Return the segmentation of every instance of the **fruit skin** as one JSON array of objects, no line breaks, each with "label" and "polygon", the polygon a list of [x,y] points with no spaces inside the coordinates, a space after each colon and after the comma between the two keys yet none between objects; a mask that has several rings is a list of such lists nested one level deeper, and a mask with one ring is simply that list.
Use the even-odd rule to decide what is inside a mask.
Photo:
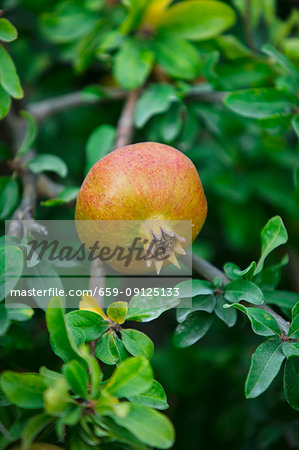
[{"label": "fruit skin", "polygon": [[[144,142],[123,147],[112,152],[97,162],[88,173],[80,189],[77,200],[75,215],[76,221],[87,220],[137,220],[144,221],[154,219],[162,221],[173,220],[192,220],[192,241],[196,238],[202,227],[206,218],[207,210],[207,203],[199,176],[195,167],[191,161],[186,155],[172,147],[163,144],[152,142]],[[89,233],[83,233],[78,229],[81,240],[86,243]],[[137,268],[131,263],[131,273],[136,273]],[[96,233],[90,230],[90,237]]]}]

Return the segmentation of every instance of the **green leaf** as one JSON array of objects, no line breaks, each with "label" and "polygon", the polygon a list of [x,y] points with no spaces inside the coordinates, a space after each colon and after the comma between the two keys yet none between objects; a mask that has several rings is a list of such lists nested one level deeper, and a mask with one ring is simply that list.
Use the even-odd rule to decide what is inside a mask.
[{"label": "green leaf", "polygon": [[109,323],[103,319],[100,315],[90,311],[76,310],[78,311],[72,311],[64,316],[67,327],[71,333],[76,329],[80,328],[79,329],[84,332],[85,340],[86,342],[97,339],[105,333],[109,328]]},{"label": "green leaf", "polygon": [[159,25],[159,29],[161,31],[188,39],[195,40],[204,40],[209,39],[218,35],[229,28],[235,23],[236,17],[235,13],[231,7],[222,2],[214,1],[198,1],[195,0],[191,1],[185,1],[170,7],[165,12]]},{"label": "green leaf", "polygon": [[166,73],[172,77],[188,80],[191,80],[195,78],[199,75],[201,68],[200,56],[196,48],[190,43],[173,35],[168,35],[164,36],[158,36],[151,45],[155,54],[156,62],[164,69]]},{"label": "green leaf", "polygon": [[19,303],[9,303],[7,306],[7,313],[10,320],[21,321],[26,321],[30,319],[33,315],[34,314],[34,310],[23,304]]},{"label": "green leaf", "polygon": [[191,314],[187,317],[185,321],[178,325],[175,331],[174,336],[174,342],[175,346],[181,348],[190,346],[196,342],[204,336],[207,332],[211,326],[213,322],[213,316],[205,312],[200,311],[196,311]]},{"label": "green leaf", "polygon": [[94,130],[89,137],[87,142],[86,149],[86,165],[85,172],[87,173],[96,162],[102,158],[113,149],[116,133],[115,127],[108,125],[101,125]]},{"label": "green leaf", "polygon": [[0,86],[0,119],[3,119],[7,114],[10,108],[11,104],[11,99],[8,93],[3,89],[1,85]]},{"label": "green leaf", "polygon": [[242,301],[247,301],[253,304],[263,304],[263,294],[260,288],[256,285],[250,281],[246,280],[237,280],[229,283],[225,286],[224,291],[224,297],[229,301],[233,303]]},{"label": "green leaf", "polygon": [[147,88],[143,92],[136,104],[134,116],[135,125],[139,128],[143,127],[148,120],[153,116],[160,113],[167,111],[172,101],[177,98],[175,90],[173,86],[169,84],[162,84],[152,84]]},{"label": "green leaf", "polygon": [[128,412],[124,417],[114,416],[113,417],[116,422],[127,429],[140,440],[150,446],[164,449],[172,447],[174,440],[174,430],[172,425],[168,418],[159,412],[144,405],[133,403],[128,404]]},{"label": "green leaf", "polygon": [[141,293],[131,298],[129,305],[127,316],[127,320],[132,320],[136,321],[147,322],[152,320],[160,316],[164,312],[176,306],[180,303],[180,297],[178,296],[153,295],[149,296],[143,296]]},{"label": "green leaf", "polygon": [[243,304],[234,303],[236,304],[229,305],[227,304],[223,307],[227,309],[233,307],[241,311],[246,314],[249,319],[251,323],[252,328],[255,333],[262,336],[270,336],[276,334],[281,336],[281,331],[274,317],[269,313],[261,309],[252,307],[246,308]]},{"label": "green leaf", "polygon": [[44,13],[41,18],[42,30],[48,39],[56,43],[66,43],[75,41],[85,36],[93,30],[98,21],[98,17],[95,12],[86,8],[82,7],[82,5],[71,2],[63,2],[55,9],[53,13]]},{"label": "green leaf", "polygon": [[22,143],[20,147],[17,152],[18,157],[19,156],[24,155],[27,151],[31,149],[33,143],[36,137],[37,131],[36,123],[32,115],[30,114],[26,111],[21,111],[21,116],[26,120],[27,126],[26,134]]},{"label": "green leaf", "polygon": [[299,356],[299,343],[297,342],[287,341],[289,342],[283,342],[282,346],[283,352],[287,358],[290,358],[292,356]]},{"label": "green leaf", "polygon": [[0,304],[0,336],[3,336],[6,332],[9,327],[10,323],[10,322],[5,304],[1,303],[3,304]]},{"label": "green leaf", "polygon": [[298,114],[294,116],[292,120],[292,125],[295,132],[298,138],[299,138],[299,116]]},{"label": "green leaf", "polygon": [[157,409],[163,410],[168,408],[168,406],[166,394],[163,388],[159,382],[154,379],[151,386],[148,390],[143,393],[137,396],[133,396],[127,397],[131,402],[143,404],[150,407]]},{"label": "green leaf", "polygon": [[144,83],[150,72],[153,64],[153,54],[139,42],[133,39],[128,39],[121,46],[114,59],[113,73],[116,79],[122,87],[129,90],[138,88]]},{"label": "green leaf", "polygon": [[140,356],[133,358],[129,358],[122,362],[113,373],[106,385],[105,388],[110,394],[118,398],[138,395],[148,390],[152,384],[153,380],[153,373],[150,365],[147,359],[142,356]]},{"label": "green leaf", "polygon": [[251,366],[246,380],[245,389],[246,398],[255,398],[264,392],[269,386],[278,373],[285,357],[282,351],[281,341],[277,337],[271,338],[260,345],[252,356]]},{"label": "green leaf", "polygon": [[276,62],[282,66],[288,73],[296,77],[298,77],[298,73],[295,67],[287,57],[282,53],[277,50],[270,44],[264,44],[261,50],[266,54],[273,58],[275,62]]},{"label": "green leaf", "polygon": [[288,334],[288,336],[295,339],[299,339],[299,315],[297,314],[293,319],[290,326]]},{"label": "green leaf", "polygon": [[263,268],[266,257],[277,247],[286,243],[288,239],[288,235],[286,229],[282,220],[279,216],[276,216],[270,219],[262,230],[261,233],[262,246],[261,251],[261,256],[256,267],[255,274],[258,274]]},{"label": "green leaf", "polygon": [[124,345],[128,352],[134,356],[143,356],[150,360],[153,354],[154,350],[154,345],[150,338],[143,333],[137,330],[131,329],[122,329],[121,332],[122,341]]},{"label": "green leaf", "polygon": [[245,58],[251,55],[251,53],[249,49],[242,44],[244,43],[240,42],[234,35],[225,34],[227,35],[220,36],[216,38],[216,41],[223,53],[226,58],[230,59]]},{"label": "green leaf", "polygon": [[216,305],[216,297],[213,295],[199,295],[192,298],[192,305],[189,309],[189,307],[183,308],[185,307],[178,307],[176,311],[176,313],[177,321],[180,323],[184,321],[188,315],[196,311],[204,311],[209,313],[213,312]]},{"label": "green leaf", "polygon": [[122,342],[114,333],[109,331],[104,334],[98,341],[95,350],[95,356],[106,364],[113,365],[125,359],[128,355]]},{"label": "green leaf", "polygon": [[65,362],[70,360],[75,359],[80,361],[81,359],[72,337],[69,333],[67,329],[64,317],[62,306],[62,301],[60,297],[53,297],[50,301],[47,308],[46,313],[46,318],[47,326],[50,336],[50,342],[53,352],[58,356]]},{"label": "green leaf", "polygon": [[80,396],[81,398],[86,399],[88,394],[87,383],[87,374],[86,367],[83,367],[77,360],[73,360],[68,362],[63,366],[62,371],[71,389],[75,394]]},{"label": "green leaf", "polygon": [[175,287],[179,289],[179,297],[181,298],[185,298],[194,297],[200,295],[208,295],[213,294],[214,291],[212,283],[209,282],[204,280],[193,279],[191,280],[184,281],[182,282],[177,284]]},{"label": "green leaf", "polygon": [[5,297],[7,292],[14,288],[17,283],[19,278],[22,274],[24,261],[23,254],[22,250],[16,246],[8,245],[5,247],[1,247],[0,250],[0,301]]},{"label": "green leaf", "polygon": [[28,420],[22,432],[22,448],[25,450],[30,450],[32,443],[41,431],[53,422],[54,418],[44,413],[40,413],[42,414],[35,415]]},{"label": "green leaf", "polygon": [[236,264],[232,263],[226,263],[224,266],[224,271],[227,276],[231,279],[233,280],[237,280],[241,277],[244,277],[249,280],[251,279],[256,266],[256,262],[252,261],[248,267],[243,270],[240,269]]},{"label": "green leaf", "polygon": [[22,88],[20,84],[19,78],[16,72],[15,66],[11,58],[4,48],[0,44],[0,83],[5,90],[14,98],[18,99],[23,97],[23,92]]},{"label": "green leaf", "polygon": [[299,356],[293,356],[287,360],[284,373],[284,390],[286,398],[291,407],[295,409],[295,410],[299,410],[299,385],[298,381],[299,377]]},{"label": "green leaf", "polygon": [[261,89],[249,89],[237,91],[230,94],[225,98],[224,102],[228,108],[236,113],[246,117],[250,117],[256,119],[261,119],[274,118],[291,114],[298,108],[298,101],[295,96],[287,92],[273,88],[263,88]]},{"label": "green leaf", "polygon": [[226,323],[229,327],[230,327],[234,326],[237,320],[237,312],[235,309],[229,308],[223,308],[224,304],[226,303],[223,296],[217,296],[216,303],[215,313],[219,319]]},{"label": "green leaf", "polygon": [[11,402],[23,408],[30,409],[43,408],[43,393],[46,389],[46,385],[40,375],[31,373],[18,373],[7,371],[1,375],[1,387],[5,394]]},{"label": "green leaf", "polygon": [[264,269],[254,277],[253,281],[264,291],[270,289],[275,289],[279,283],[281,278],[281,271],[284,266],[288,264],[289,260],[288,255],[285,255],[279,263],[271,265]]},{"label": "green leaf", "polygon": [[65,187],[59,194],[56,198],[52,198],[42,202],[41,203],[42,206],[46,206],[48,207],[60,205],[71,202],[71,201],[75,200],[78,194],[79,190],[79,188],[75,187]]},{"label": "green leaf", "polygon": [[291,310],[295,304],[299,301],[299,294],[292,292],[276,290],[275,291],[271,290],[267,291],[264,291],[264,297],[265,303],[269,304],[273,304],[278,306],[281,308],[285,308],[289,310]]},{"label": "green leaf", "polygon": [[27,167],[34,173],[40,173],[45,171],[49,171],[54,172],[64,178],[67,174],[68,170],[65,162],[59,157],[55,155],[49,154],[41,154],[36,156],[27,163]]},{"label": "green leaf", "polygon": [[0,180],[0,220],[2,220],[10,215],[16,206],[19,199],[19,189],[18,184],[15,178],[9,177],[1,177]]},{"label": "green leaf", "polygon": [[127,316],[128,304],[127,302],[118,301],[118,302],[111,303],[107,309],[107,316],[114,322],[119,324],[123,324],[125,321]]},{"label": "green leaf", "polygon": [[6,19],[2,18],[0,20],[0,40],[7,42],[9,42],[15,40],[17,37],[17,32],[16,28]]}]

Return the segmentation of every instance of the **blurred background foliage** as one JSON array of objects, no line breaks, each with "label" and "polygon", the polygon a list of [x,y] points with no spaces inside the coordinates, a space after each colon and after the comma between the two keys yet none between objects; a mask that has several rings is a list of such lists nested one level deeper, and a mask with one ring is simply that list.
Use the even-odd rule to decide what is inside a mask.
[{"label": "blurred background foliage", "polygon": [[[221,4],[219,28],[203,27],[198,33],[192,23],[192,10],[185,13],[189,27],[178,28],[173,17],[162,17],[171,2],[165,0],[154,0],[149,8],[147,0],[127,0],[121,3],[116,0],[49,1],[45,0],[2,0],[5,16],[18,30],[19,38],[6,46],[15,63],[25,95],[23,103],[29,105],[42,100],[78,91],[96,102],[61,112],[42,121],[38,129],[35,147],[38,153],[56,155],[64,160],[68,168],[64,186],[79,186],[92,163],[112,148],[117,121],[123,104],[123,99],[100,102],[107,89],[135,89],[147,83],[137,104],[134,141],[158,141],[174,146],[186,153],[198,169],[208,201],[209,212],[204,228],[194,246],[194,252],[221,267],[225,261],[233,261],[243,268],[259,254],[259,232],[268,219],[277,214],[281,216],[289,233],[288,250],[291,262],[283,272],[280,288],[298,291],[299,245],[299,172],[298,141],[293,110],[287,106],[257,119],[254,113],[236,111],[234,105],[222,101],[226,93],[246,89],[272,88],[290,97],[298,92],[298,77],[293,74],[299,66],[299,13],[296,0],[234,0]],[[281,388],[281,380],[277,380],[261,398],[245,401],[243,387],[251,353],[261,339],[250,332],[248,323],[242,317],[233,331],[218,321],[211,333],[197,344],[187,349],[175,349],[171,341],[175,323],[175,311],[169,311],[156,321],[139,327],[155,341],[156,349],[152,362],[156,376],[167,392],[170,406],[168,413],[175,425],[177,436],[176,449],[268,449],[299,448],[298,415],[284,400]],[[34,319],[21,326],[13,324],[8,335],[2,338],[3,365],[13,370],[37,370],[46,359],[58,367],[59,363],[51,354],[47,337],[43,332],[44,323],[43,314],[38,310]],[[35,217],[42,219],[73,219],[74,207],[64,203],[49,207],[39,204]],[[11,157],[3,121],[0,126],[1,177],[10,177],[12,171],[6,161]],[[268,42],[289,59],[282,61],[271,53],[260,50]],[[19,185],[14,183],[13,206],[2,219],[10,217],[17,200]],[[2,206],[5,187],[11,178],[2,178]],[[51,179],[60,180],[59,176],[54,174]]]}]

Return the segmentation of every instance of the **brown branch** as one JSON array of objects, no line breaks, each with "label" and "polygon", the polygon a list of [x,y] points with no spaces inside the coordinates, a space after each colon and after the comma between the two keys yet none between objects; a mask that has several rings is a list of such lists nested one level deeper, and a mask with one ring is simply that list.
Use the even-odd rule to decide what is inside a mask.
[{"label": "brown branch", "polygon": [[[215,278],[220,278],[224,287],[227,284],[231,281],[222,271],[203,259],[193,254],[192,259],[192,266],[197,273],[201,275],[208,280],[213,282]],[[287,336],[290,325],[290,322],[287,321],[277,313],[271,308],[265,304],[260,305],[256,305],[248,304],[250,305],[263,310],[271,314],[276,320],[281,330],[283,335]]]},{"label": "brown branch", "polygon": [[126,92],[120,89],[116,89],[100,88],[103,92],[104,96],[98,98],[85,95],[80,91],[71,93],[37,102],[32,103],[27,105],[27,109],[30,114],[32,114],[37,121],[41,121],[55,114],[68,109],[97,103],[102,102],[113,99],[122,99],[126,96]]},{"label": "brown branch", "polygon": [[134,113],[136,104],[140,91],[139,89],[130,91],[128,95],[124,106],[119,119],[117,127],[117,135],[115,145],[116,149],[124,146],[129,144],[131,141],[133,131],[134,119]]}]

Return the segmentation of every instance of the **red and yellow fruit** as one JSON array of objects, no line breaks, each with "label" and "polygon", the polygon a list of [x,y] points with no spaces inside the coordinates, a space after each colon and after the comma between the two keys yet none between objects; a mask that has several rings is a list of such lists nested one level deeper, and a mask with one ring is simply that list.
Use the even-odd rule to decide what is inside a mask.
[{"label": "red and yellow fruit", "polygon": [[[128,146],[115,150],[97,162],[88,173],[82,185],[78,196],[75,215],[79,236],[88,248],[97,239],[104,245],[112,245],[126,246],[137,235],[149,242],[144,245],[145,251],[154,239],[155,248],[162,245],[167,248],[168,254],[167,262],[178,265],[176,255],[185,253],[184,249],[196,238],[204,223],[207,212],[207,203],[199,176],[195,167],[186,155],[172,147],[162,144],[151,142],[146,142]],[[148,261],[132,261],[129,267],[125,268],[122,262],[113,259],[107,263],[120,272],[133,273],[141,273],[155,268],[158,274],[163,266],[163,261],[154,260],[154,264]],[[88,223],[80,222],[85,220],[110,221],[128,221],[120,233],[120,224],[109,222],[109,226]],[[192,220],[192,229],[188,236],[186,229],[186,221]]]}]

